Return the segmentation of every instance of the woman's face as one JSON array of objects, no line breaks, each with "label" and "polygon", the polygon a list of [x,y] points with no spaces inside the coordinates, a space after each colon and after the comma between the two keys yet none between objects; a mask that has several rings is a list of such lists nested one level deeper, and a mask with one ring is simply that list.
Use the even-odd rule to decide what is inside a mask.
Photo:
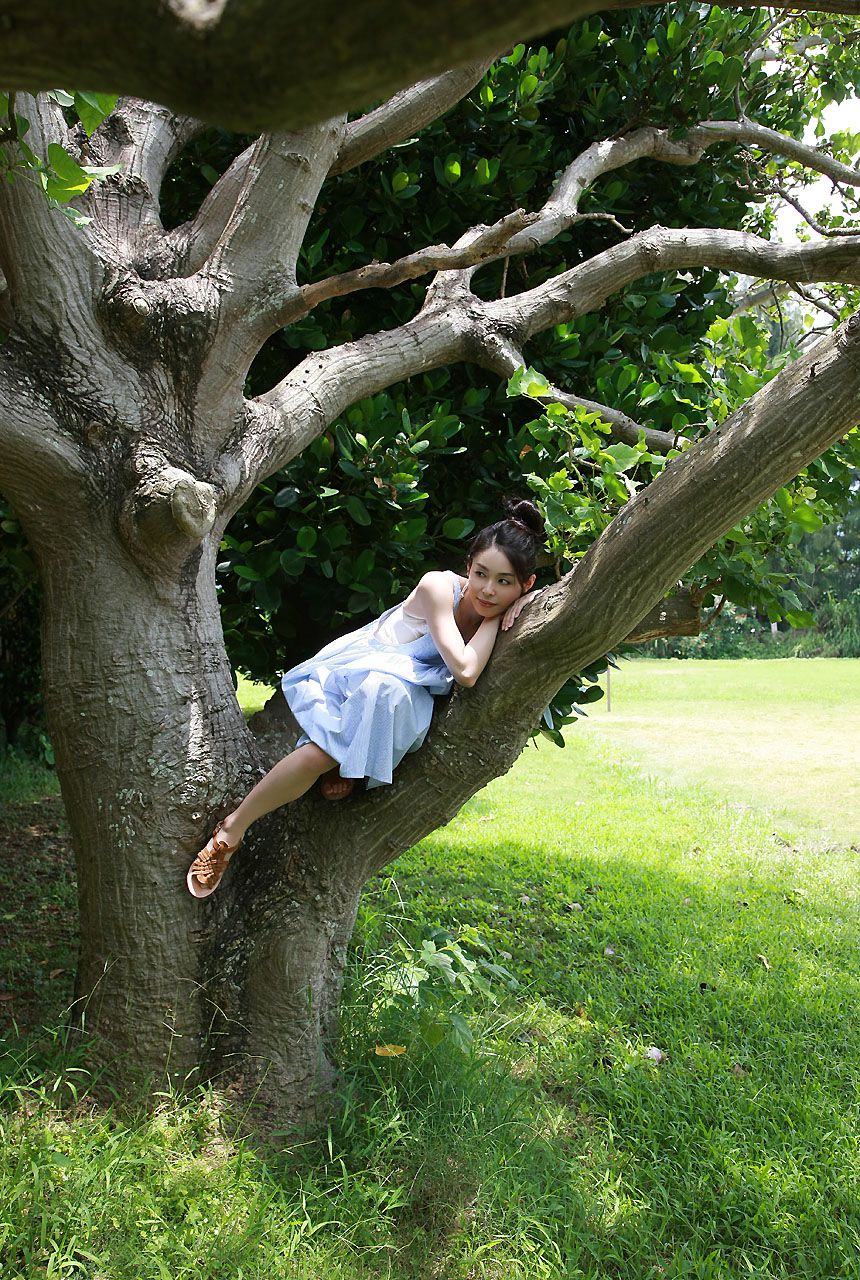
[{"label": "woman's face", "polygon": [[530,590],[535,580],[534,575],[524,584],[520,583],[507,556],[497,546],[493,545],[477,553],[469,565],[467,592],[476,611],[481,617],[492,618],[500,615],[526,591]]}]

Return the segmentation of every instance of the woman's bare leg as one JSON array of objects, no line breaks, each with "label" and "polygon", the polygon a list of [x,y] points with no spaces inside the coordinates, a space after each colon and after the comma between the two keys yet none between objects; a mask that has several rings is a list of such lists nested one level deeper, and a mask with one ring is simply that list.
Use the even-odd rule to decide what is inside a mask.
[{"label": "woman's bare leg", "polygon": [[240,841],[251,824],[270,812],[299,797],[309,790],[321,775],[336,766],[337,762],[313,743],[307,743],[280,760],[256,785],[236,809],[223,820],[219,838],[234,846]]}]

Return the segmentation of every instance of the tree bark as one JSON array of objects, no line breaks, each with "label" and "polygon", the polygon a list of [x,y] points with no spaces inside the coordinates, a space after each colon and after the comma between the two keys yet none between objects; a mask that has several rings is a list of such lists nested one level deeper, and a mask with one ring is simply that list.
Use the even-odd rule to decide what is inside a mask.
[{"label": "tree bark", "polygon": [[[16,89],[49,89],[59,84],[132,94],[168,105],[175,110],[242,132],[301,127],[343,111],[356,110],[417,82],[602,10],[639,7],[628,0],[528,0],[514,6],[503,0],[428,0],[405,6],[388,0],[366,0],[346,6],[333,0],[299,0],[287,6],[279,0],[216,0],[206,5],[184,0],[165,5],[154,0],[118,0],[109,6],[74,0],[60,7],[48,0],[5,0],[0,11],[0,83]],[[799,6],[787,0],[770,0],[769,8],[859,14],[858,0],[816,0],[815,5]],[[734,0],[738,7],[749,8],[753,0]]]}]

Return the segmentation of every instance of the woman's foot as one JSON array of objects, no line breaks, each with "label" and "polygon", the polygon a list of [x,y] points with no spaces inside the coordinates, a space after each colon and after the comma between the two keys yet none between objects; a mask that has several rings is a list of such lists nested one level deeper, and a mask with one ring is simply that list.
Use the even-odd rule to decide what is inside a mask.
[{"label": "woman's foot", "polygon": [[204,898],[210,896],[218,887],[231,857],[236,851],[241,843],[241,838],[231,845],[226,839],[219,839],[218,835],[222,828],[222,822],[215,825],[213,835],[197,856],[188,871],[186,881],[189,892],[196,898]]},{"label": "woman's foot", "polygon": [[355,779],[341,777],[338,767],[322,775],[320,786],[322,794],[327,800],[336,801],[346,799],[352,792],[355,785]]}]

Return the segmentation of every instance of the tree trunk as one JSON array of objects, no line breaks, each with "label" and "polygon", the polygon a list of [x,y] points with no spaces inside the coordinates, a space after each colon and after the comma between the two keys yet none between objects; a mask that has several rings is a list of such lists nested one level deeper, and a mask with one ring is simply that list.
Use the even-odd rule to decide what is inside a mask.
[{"label": "tree trunk", "polygon": [[208,933],[191,898],[179,890],[192,852],[201,845],[212,815],[254,778],[250,741],[235,700],[214,591],[213,548],[206,544],[177,577],[154,586],[102,520],[67,527],[63,543],[48,550],[35,543],[44,587],[43,646],[45,704],[78,866],[82,940],[77,993],[78,1015],[100,1058],[121,1060],[136,1078],[168,1071],[178,1080],[197,1068],[203,1020],[200,964]]},{"label": "tree trunk", "polygon": [[38,554],[44,589],[43,631],[45,704],[77,862],[82,938],[77,984],[76,1022],[91,1043],[93,1063],[110,1067],[112,1084],[150,1082],[153,1088],[213,1077],[269,1132],[307,1123],[335,1077],[331,1058],[344,965],[361,889],[348,830],[333,847],[319,840],[314,815],[326,802],[313,798],[255,826],[216,896],[200,903],[185,892],[185,871],[218,817],[234,805],[265,770],[238,706],[224,647],[213,579],[217,539],[210,537],[172,580],[160,580],[157,589],[102,520],[92,518],[67,530],[63,545]]}]

